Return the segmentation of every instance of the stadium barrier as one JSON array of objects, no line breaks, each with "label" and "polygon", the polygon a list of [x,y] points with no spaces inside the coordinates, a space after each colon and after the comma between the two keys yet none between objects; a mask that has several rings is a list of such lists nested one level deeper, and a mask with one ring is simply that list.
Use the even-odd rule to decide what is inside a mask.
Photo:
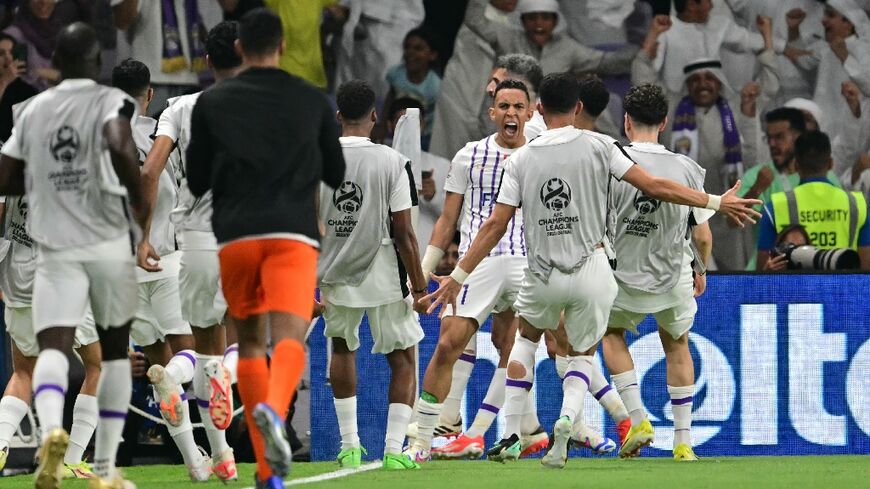
[{"label": "stadium barrier", "polygon": [[[710,275],[690,339],[696,371],[692,437],[699,456],[864,454],[870,453],[870,274],[800,274],[764,275]],[[643,400],[656,430],[656,441],[646,456],[670,456],[673,433],[672,415],[666,388],[664,354],[653,322],[649,319],[640,327],[640,336],[627,335],[641,385]],[[387,416],[389,370],[384,357],[368,354],[373,342],[365,324],[361,332],[362,345],[358,357],[358,397],[360,438],[370,458],[381,457]],[[311,336],[311,452],[313,460],[332,460],[339,451],[340,439],[331,391],[326,379],[327,351],[321,320]],[[469,425],[484,396],[497,361],[497,354],[490,341],[489,320],[478,334],[478,357],[462,406],[463,423]],[[542,345],[538,351],[534,390],[541,422],[548,431],[558,415],[563,392],[553,364]],[[434,315],[420,317],[427,337],[419,344],[421,376],[438,340],[438,319]],[[590,394],[585,401],[585,421],[615,439],[614,425]],[[501,413],[486,437],[487,448],[498,438],[504,427]]]}]

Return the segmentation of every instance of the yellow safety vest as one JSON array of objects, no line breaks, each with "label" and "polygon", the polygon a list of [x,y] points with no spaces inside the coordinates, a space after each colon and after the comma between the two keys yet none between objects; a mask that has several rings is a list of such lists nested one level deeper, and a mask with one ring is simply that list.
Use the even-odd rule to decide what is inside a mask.
[{"label": "yellow safety vest", "polygon": [[803,183],[791,191],[775,193],[771,196],[777,233],[793,224],[801,224],[809,234],[811,244],[820,249],[849,248],[857,250],[858,231],[864,226],[867,218],[867,204],[862,194],[858,192],[847,192],[827,182],[813,182]]}]

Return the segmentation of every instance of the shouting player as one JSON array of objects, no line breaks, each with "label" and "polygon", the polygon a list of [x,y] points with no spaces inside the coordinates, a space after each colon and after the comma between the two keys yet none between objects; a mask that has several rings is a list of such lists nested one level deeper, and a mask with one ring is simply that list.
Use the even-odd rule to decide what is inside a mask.
[{"label": "shouting player", "polygon": [[625,180],[654,198],[686,205],[718,209],[737,220],[759,215],[749,207],[758,201],[735,198],[735,187],[723,196],[710,196],[664,178],[653,177],[630,160],[619,145],[592,132],[578,130],[572,126],[576,113],[580,110],[578,82],[573,74],[551,74],[542,81],[540,109],[549,129],[509,158],[505,166],[494,210],[451,275],[440,280],[440,289],[426,297],[433,300],[430,311],[441,305],[455,307],[472,272],[502,240],[521,206],[524,223],[524,236],[529,253],[522,285],[515,306],[520,317],[519,334],[512,349],[507,371],[506,390],[507,427],[504,438],[487,452],[491,460],[516,460],[520,454],[519,416],[510,414],[520,412],[532,386],[537,346],[544,330],[556,328],[563,310],[570,347],[568,368],[563,385],[564,395],[560,417],[554,427],[554,444],[542,460],[546,467],[564,467],[578,407],[587,393],[594,349],[606,330],[607,317],[617,293],[617,286],[605,252],[607,195],[611,175]]},{"label": "shouting player", "polygon": [[[609,319],[609,327],[603,341],[604,356],[613,381],[632,418],[631,443],[621,446],[620,457],[635,455],[641,445],[653,442],[653,428],[647,419],[633,362],[624,340],[624,330],[628,329],[637,334],[637,327],[650,313],[656,318],[667,364],[667,384],[674,415],[674,459],[688,461],[697,460],[691,446],[690,428],[694,379],[694,368],[689,349],[688,334],[697,311],[696,298],[704,292],[706,281],[703,273],[712,248],[712,234],[704,218],[690,208],[661,201],[622,181],[612,186],[614,248],[617,258],[614,274],[619,288]],[[626,133],[631,142],[625,151],[639,166],[653,175],[673,180],[696,190],[703,190],[705,170],[688,157],[670,152],[658,143],[658,137],[667,124],[668,102],[661,89],[653,84],[630,88],[624,99]],[[692,271],[693,260],[703,260],[698,273]],[[693,238],[701,257],[695,257],[692,248]]]}]

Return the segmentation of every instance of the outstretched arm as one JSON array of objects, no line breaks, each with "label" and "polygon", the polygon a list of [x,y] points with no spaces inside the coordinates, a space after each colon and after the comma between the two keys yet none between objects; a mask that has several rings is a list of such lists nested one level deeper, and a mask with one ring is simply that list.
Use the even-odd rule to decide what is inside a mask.
[{"label": "outstretched arm", "polygon": [[668,179],[653,176],[638,165],[634,165],[623,175],[623,179],[642,191],[648,196],[672,203],[716,210],[743,226],[745,221],[755,224],[754,218],[761,217],[760,213],[754,210],[752,206],[762,204],[761,200],[737,198],[736,193],[740,186],[740,181],[732,188],[722,196],[710,195],[690,188]]}]

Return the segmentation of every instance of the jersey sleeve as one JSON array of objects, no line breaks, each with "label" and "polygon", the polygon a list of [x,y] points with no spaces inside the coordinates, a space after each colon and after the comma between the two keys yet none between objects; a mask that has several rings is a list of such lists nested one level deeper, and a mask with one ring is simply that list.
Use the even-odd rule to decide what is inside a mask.
[{"label": "jersey sleeve", "polygon": [[518,173],[517,154],[515,153],[508,158],[501,176],[498,190],[497,203],[509,205],[516,207],[520,207],[522,202],[522,196],[519,182],[521,177]]},{"label": "jersey sleeve", "polygon": [[403,161],[399,161],[400,169],[396,170],[392,185],[389,204],[390,212],[397,212],[409,209],[413,206],[414,200],[411,191],[410,172],[410,166]]},{"label": "jersey sleeve", "polygon": [[168,136],[173,142],[177,142],[179,137],[182,125],[180,119],[180,103],[174,103],[176,104],[171,104],[164,109],[160,116],[155,134],[155,137],[162,136]]},{"label": "jersey sleeve", "polygon": [[11,134],[0,150],[0,153],[12,158],[23,160],[23,150],[20,139],[16,130],[17,126],[12,127]]},{"label": "jersey sleeve", "polygon": [[138,115],[138,105],[133,98],[120,90],[112,88],[105,95],[103,101],[103,106],[102,123],[104,124],[112,120],[119,118],[125,118],[132,122]]},{"label": "jersey sleeve", "polygon": [[635,164],[617,141],[614,141],[610,148],[609,163],[609,170],[612,175],[619,180],[621,180],[625,173]]},{"label": "jersey sleeve", "polygon": [[451,162],[445,182],[444,187],[445,191],[464,195],[468,187],[468,167],[470,163],[470,157],[467,148],[462,148],[455,156]]}]

